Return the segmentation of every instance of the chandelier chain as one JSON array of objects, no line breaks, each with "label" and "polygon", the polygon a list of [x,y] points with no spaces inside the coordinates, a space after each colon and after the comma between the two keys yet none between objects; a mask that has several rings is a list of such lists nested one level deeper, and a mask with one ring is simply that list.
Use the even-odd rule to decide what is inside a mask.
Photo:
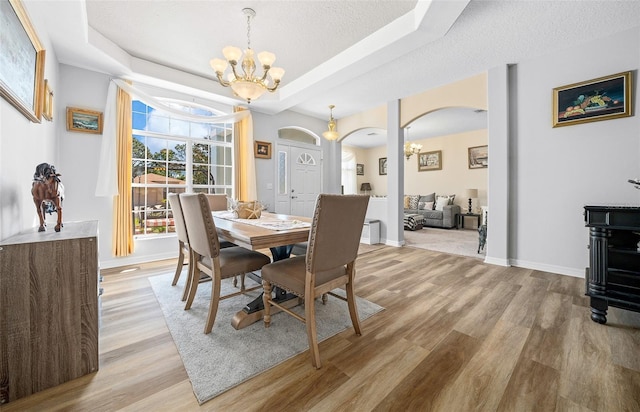
[{"label": "chandelier chain", "polygon": [[251,47],[250,36],[250,31],[251,15],[248,14],[247,17],[247,41],[248,49],[252,48]]}]

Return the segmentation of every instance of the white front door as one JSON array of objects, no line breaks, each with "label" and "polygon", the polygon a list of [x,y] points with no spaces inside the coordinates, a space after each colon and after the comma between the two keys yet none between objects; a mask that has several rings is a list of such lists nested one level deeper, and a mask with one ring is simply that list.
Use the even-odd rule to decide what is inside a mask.
[{"label": "white front door", "polygon": [[313,213],[316,199],[321,190],[322,184],[321,161],[321,150],[314,146],[306,147],[302,146],[278,145],[276,158],[277,162],[276,181],[276,212],[286,214],[311,217]]}]

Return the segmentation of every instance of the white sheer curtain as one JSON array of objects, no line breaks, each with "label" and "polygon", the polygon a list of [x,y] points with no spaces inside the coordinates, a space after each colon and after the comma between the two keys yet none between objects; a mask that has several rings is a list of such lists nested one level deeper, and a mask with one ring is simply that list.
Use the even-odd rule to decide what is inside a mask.
[{"label": "white sheer curtain", "polygon": [[[118,195],[116,160],[116,94],[118,86],[132,96],[155,109],[171,113],[173,117],[178,117],[186,120],[207,123],[237,122],[248,117],[248,122],[252,125],[251,111],[246,110],[227,115],[215,116],[207,116],[191,114],[170,106],[161,100],[154,97],[120,79],[112,79],[109,86],[104,116],[104,123],[97,181],[95,195],[107,197]],[[249,150],[253,148],[253,138],[252,127],[248,127],[248,133],[247,137]],[[252,154],[247,159],[253,163],[254,159]],[[252,183],[255,187],[255,177]]]},{"label": "white sheer curtain", "polygon": [[357,187],[356,162],[356,156],[354,152],[346,148],[342,149],[342,167],[341,180],[344,194],[358,194]]}]

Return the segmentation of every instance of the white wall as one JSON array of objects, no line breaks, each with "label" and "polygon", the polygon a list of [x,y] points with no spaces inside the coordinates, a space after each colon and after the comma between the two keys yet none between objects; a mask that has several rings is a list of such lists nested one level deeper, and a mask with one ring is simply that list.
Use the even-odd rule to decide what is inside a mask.
[{"label": "white wall", "polygon": [[[275,175],[276,159],[275,155],[279,129],[293,126],[305,129],[319,136],[326,130],[328,122],[293,112],[288,111],[277,115],[267,115],[255,112],[252,114],[254,125],[254,139],[259,141],[272,142],[272,159],[256,159],[255,164],[256,168],[258,200],[268,204],[270,212],[275,210]],[[323,163],[322,167],[323,175],[323,192],[329,192],[328,187],[332,175],[335,176],[332,172],[332,165],[329,164],[327,153],[331,143],[321,138],[321,148],[323,152]]]},{"label": "white wall", "polygon": [[34,172],[37,164],[45,162],[58,166],[57,125],[64,122],[64,117],[60,114],[58,97],[61,88],[58,79],[58,66],[55,52],[46,33],[38,29],[43,23],[31,18],[42,46],[46,50],[45,73],[44,78],[48,80],[50,87],[54,94],[54,121],[50,122],[42,118],[41,123],[32,123],[4,98],[0,98],[0,240],[32,227],[38,223],[37,214],[30,191]]},{"label": "white wall", "polygon": [[640,62],[640,27],[581,45],[575,43],[563,51],[527,61],[519,62],[516,69],[516,102],[517,120],[511,137],[514,157],[510,167],[514,204],[512,208],[514,224],[511,228],[513,259],[514,265],[584,277],[584,269],[588,264],[588,232],[584,225],[583,206],[592,204],[640,205],[640,191],[627,183],[627,179],[640,176],[640,120],[635,107],[632,117],[555,128],[551,128],[552,88],[629,70],[634,70],[632,96],[635,104],[640,90],[637,73]]}]

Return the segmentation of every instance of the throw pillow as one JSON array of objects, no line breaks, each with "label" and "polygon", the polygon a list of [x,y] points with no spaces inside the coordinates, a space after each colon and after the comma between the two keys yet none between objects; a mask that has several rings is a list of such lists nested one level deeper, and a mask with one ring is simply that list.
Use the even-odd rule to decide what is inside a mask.
[{"label": "throw pillow", "polygon": [[420,201],[419,204],[418,209],[425,210],[433,210],[434,203],[433,201],[429,202],[424,202]]},{"label": "throw pillow", "polygon": [[437,197],[448,197],[449,199],[449,205],[453,205],[454,204],[454,200],[456,195],[454,194],[450,194],[452,195],[437,195],[436,198],[437,200]]},{"label": "throw pillow", "polygon": [[422,202],[433,202],[435,203],[436,198],[435,193],[435,192],[430,194],[421,196],[420,197],[419,201]]},{"label": "throw pillow", "polygon": [[449,205],[449,200],[450,200],[449,196],[438,196],[436,197],[435,210],[443,211],[444,206]]},{"label": "throw pillow", "polygon": [[408,195],[405,195],[404,198],[404,209],[409,209],[409,204],[410,200]]},{"label": "throw pillow", "polygon": [[419,206],[419,200],[420,196],[418,195],[410,195],[409,198],[409,205],[408,209],[416,210]]}]

